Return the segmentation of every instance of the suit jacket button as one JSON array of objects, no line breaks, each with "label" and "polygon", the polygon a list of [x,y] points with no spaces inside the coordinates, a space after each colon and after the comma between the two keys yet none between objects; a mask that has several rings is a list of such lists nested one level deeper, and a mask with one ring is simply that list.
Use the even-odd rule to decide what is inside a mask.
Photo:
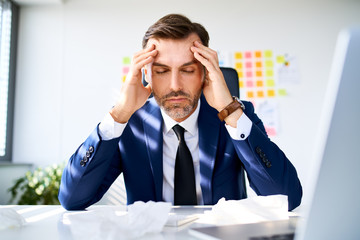
[{"label": "suit jacket button", "polygon": [[82,159],[80,162],[80,164],[83,168],[86,164]]},{"label": "suit jacket button", "polygon": [[93,146],[90,146],[88,150],[91,154],[92,152],[93,154],[94,150]]},{"label": "suit jacket button", "polygon": [[256,149],[255,149],[258,154],[262,153],[262,151],[260,147],[256,147]]},{"label": "suit jacket button", "polygon": [[84,156],[82,161],[85,163],[89,162],[88,161],[88,157],[86,156]]},{"label": "suit jacket button", "polygon": [[86,157],[89,158],[90,158],[91,154],[89,151],[86,151]]},{"label": "suit jacket button", "polygon": [[262,152],[259,154],[262,159],[266,159],[266,157],[265,153]]},{"label": "suit jacket button", "polygon": [[271,162],[269,161],[266,162],[266,167],[269,168],[272,166]]}]

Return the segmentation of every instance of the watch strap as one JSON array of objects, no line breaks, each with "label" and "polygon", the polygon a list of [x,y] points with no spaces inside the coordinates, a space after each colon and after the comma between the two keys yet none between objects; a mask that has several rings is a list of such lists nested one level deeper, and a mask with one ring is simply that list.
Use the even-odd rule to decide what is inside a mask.
[{"label": "watch strap", "polygon": [[225,121],[223,120],[238,109],[240,108],[243,109],[243,106],[239,101],[237,97],[233,97],[233,101],[222,110],[218,113],[218,118],[219,116],[220,121]]}]

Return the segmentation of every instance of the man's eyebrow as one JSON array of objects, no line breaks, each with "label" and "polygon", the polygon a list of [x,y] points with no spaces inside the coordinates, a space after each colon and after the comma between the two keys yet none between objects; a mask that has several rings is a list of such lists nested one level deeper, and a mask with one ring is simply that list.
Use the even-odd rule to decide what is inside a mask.
[{"label": "man's eyebrow", "polygon": [[[164,67],[169,68],[169,67],[168,65],[157,62],[153,62],[152,66],[153,64],[153,66]],[[192,65],[197,63],[197,62],[196,60],[192,60],[192,61],[185,63],[182,65],[180,66],[183,67],[184,67]]]}]

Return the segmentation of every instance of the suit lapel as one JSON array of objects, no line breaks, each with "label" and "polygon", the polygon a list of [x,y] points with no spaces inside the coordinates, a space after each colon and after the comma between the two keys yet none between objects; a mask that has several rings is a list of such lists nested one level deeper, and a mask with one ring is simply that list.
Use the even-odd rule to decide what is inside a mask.
[{"label": "suit lapel", "polygon": [[143,121],[144,131],[148,154],[155,184],[156,198],[157,201],[162,201],[163,171],[163,142],[162,127],[163,123],[161,113],[159,108],[153,99],[150,99],[149,110],[145,112],[146,116],[145,115]]},{"label": "suit lapel", "polygon": [[201,98],[201,104],[199,116],[198,120],[199,134],[199,147],[200,169],[200,173],[201,177],[200,183],[203,195],[204,204],[212,204],[212,179],[214,168],[217,150],[218,141],[220,128],[220,122],[216,114],[216,110],[210,107],[206,101],[204,95]]}]

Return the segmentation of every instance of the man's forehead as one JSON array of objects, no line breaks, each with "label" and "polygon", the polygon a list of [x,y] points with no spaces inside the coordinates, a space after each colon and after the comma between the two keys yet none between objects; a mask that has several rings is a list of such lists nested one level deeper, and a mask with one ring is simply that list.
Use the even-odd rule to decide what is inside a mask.
[{"label": "man's forehead", "polygon": [[197,34],[193,33],[188,36],[188,37],[181,39],[160,38],[150,38],[147,43],[147,47],[153,44],[156,46],[162,47],[160,45],[172,43],[177,44],[181,43],[182,44],[192,46],[195,41],[201,41],[200,37]]}]

